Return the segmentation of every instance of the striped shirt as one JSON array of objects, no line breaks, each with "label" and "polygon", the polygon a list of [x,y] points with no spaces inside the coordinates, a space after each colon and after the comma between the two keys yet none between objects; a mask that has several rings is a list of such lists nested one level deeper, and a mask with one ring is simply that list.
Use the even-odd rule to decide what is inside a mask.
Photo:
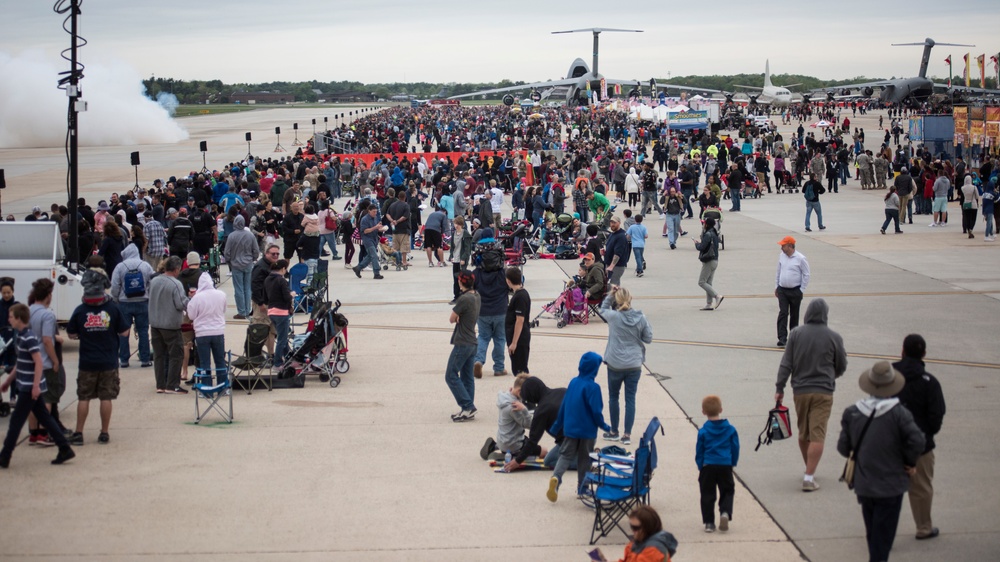
[{"label": "striped shirt", "polygon": [[[35,362],[32,356],[36,352],[41,353],[42,350],[40,341],[31,330],[30,328],[26,328],[17,334],[16,348],[17,352],[16,375],[17,386],[19,391],[30,391],[34,384],[35,376]],[[43,377],[40,383],[40,391],[43,393],[47,391],[46,379]]]}]

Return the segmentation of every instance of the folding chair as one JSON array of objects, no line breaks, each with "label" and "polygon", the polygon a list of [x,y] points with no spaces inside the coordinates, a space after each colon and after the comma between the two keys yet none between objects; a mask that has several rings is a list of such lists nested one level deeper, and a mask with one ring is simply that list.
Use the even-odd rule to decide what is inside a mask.
[{"label": "folding chair", "polygon": [[269,336],[270,330],[270,324],[249,324],[242,355],[234,359],[230,356],[229,364],[234,376],[234,385],[245,389],[251,395],[258,382],[270,391],[273,387],[273,379],[267,367],[267,358],[264,353],[264,347]]},{"label": "folding chair", "polygon": [[610,457],[603,455],[598,456],[601,462],[596,479],[597,483],[593,490],[593,497],[595,516],[590,541],[591,546],[602,537],[606,537],[616,527],[630,539],[629,530],[623,526],[622,520],[628,521],[628,515],[635,507],[648,503],[651,472],[651,453],[648,443],[641,442],[630,465],[619,463],[625,457]]},{"label": "folding chair", "polygon": [[318,260],[316,270],[313,274],[298,292],[294,300],[294,313],[307,313],[311,312],[318,302],[326,302],[328,294],[328,266],[329,262],[324,260]]},{"label": "folding chair", "polygon": [[[216,384],[212,385],[212,373],[202,369],[197,369],[194,375],[195,383],[193,387],[195,398],[196,415],[195,424],[199,424],[205,417],[209,413],[213,410],[220,414],[227,423],[233,423],[232,380],[232,372],[230,368],[224,367],[215,369],[219,379]],[[230,351],[228,360],[231,364],[232,355]],[[208,403],[203,409],[202,402]],[[224,402],[228,400],[228,409]]]},{"label": "folding chair", "polygon": [[[289,279],[289,286],[291,291],[296,293],[293,299],[293,314],[300,312],[299,307],[305,297],[303,293],[309,273],[309,268],[307,264],[303,263],[299,263],[292,266],[288,271]],[[308,310],[301,310],[304,312],[308,312]]]}]

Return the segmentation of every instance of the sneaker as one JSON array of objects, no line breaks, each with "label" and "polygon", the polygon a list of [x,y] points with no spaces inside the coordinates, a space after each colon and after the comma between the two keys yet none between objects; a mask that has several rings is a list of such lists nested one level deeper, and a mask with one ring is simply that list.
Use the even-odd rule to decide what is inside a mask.
[{"label": "sneaker", "polygon": [[602,434],[602,438],[607,441],[619,441],[620,437],[618,433],[610,432],[605,432]]},{"label": "sneaker", "polygon": [[932,223],[927,226],[929,227],[937,227],[939,226],[938,223]]},{"label": "sneaker", "polygon": [[0,468],[6,469],[9,467],[10,461],[10,456],[0,456]]},{"label": "sneaker", "polygon": [[923,540],[932,539],[938,537],[940,533],[939,529],[934,526],[928,534],[922,535],[917,535],[914,537],[918,540]]},{"label": "sneaker", "polygon": [[809,228],[805,228],[805,232],[811,232],[813,231]]},{"label": "sneaker", "polygon": [[717,530],[714,523],[706,523],[704,527],[704,531],[707,533],[713,533]]},{"label": "sneaker", "polygon": [[69,445],[60,448],[55,459],[50,464],[57,465],[62,464],[76,456],[75,453]]},{"label": "sneaker", "polygon": [[351,268],[355,274],[357,278],[361,278],[361,274],[360,270],[356,267],[353,267]]},{"label": "sneaker", "polygon": [[146,361],[141,363],[141,367],[144,368],[148,368],[153,366],[153,362],[151,361]]},{"label": "sneaker", "polygon": [[102,444],[106,444],[109,443],[110,439],[109,434],[106,432],[101,432],[98,438],[98,443]]},{"label": "sneaker", "polygon": [[120,363],[120,369],[124,369],[129,368],[129,363],[127,362],[123,363]]},{"label": "sneaker", "polygon": [[170,394],[188,394],[187,390],[180,387],[176,387],[178,388],[171,389],[167,389],[166,388],[165,393]]},{"label": "sneaker", "polygon": [[[162,394],[166,392],[165,389],[157,389],[155,393]],[[189,384],[193,384],[193,382],[188,381]]]},{"label": "sneaker", "polygon": [[501,371],[495,371],[493,374],[495,377],[506,376],[510,374],[507,370],[503,370]]},{"label": "sneaker", "polygon": [[74,432],[69,439],[69,444],[73,446],[84,446],[84,441],[83,436],[81,432]]},{"label": "sneaker", "polygon": [[245,320],[247,317],[245,315],[241,314],[238,314],[234,315],[233,319],[238,320]]},{"label": "sneaker", "polygon": [[676,245],[674,244],[670,244],[670,249],[672,250],[676,249]]},{"label": "sneaker", "polygon": [[36,434],[30,434],[28,442],[29,446],[34,446],[38,445],[39,441],[42,437]]},{"label": "sneaker", "polygon": [[786,344],[786,342],[785,341],[781,341],[779,340],[776,345],[776,346],[780,348],[784,348]]},{"label": "sneaker", "polygon": [[491,437],[487,437],[485,442],[482,448],[481,447],[480,455],[483,460],[488,460],[490,453],[494,452],[496,448],[496,441]]},{"label": "sneaker", "polygon": [[715,309],[714,307],[710,305],[707,305],[699,310],[704,311],[714,311]]},{"label": "sneaker", "polygon": [[802,485],[802,491],[807,492],[817,491],[820,487],[818,483],[814,480],[811,481],[803,480]]},{"label": "sneaker", "polygon": [[546,496],[549,501],[554,503],[557,501],[558,497],[559,479],[554,476],[549,479],[549,486],[547,491]]},{"label": "sneaker", "polygon": [[459,413],[451,417],[454,422],[463,422],[473,420],[477,411],[478,410],[473,409],[471,410],[463,410]]},{"label": "sneaker", "polygon": [[39,436],[37,441],[37,445],[43,447],[50,447],[56,445],[55,441],[49,436],[45,435],[46,436]]},{"label": "sneaker", "polygon": [[715,306],[714,307],[715,309],[719,308],[725,297],[721,295],[716,298]]},{"label": "sneaker", "polygon": [[384,279],[384,276],[383,276],[379,274],[374,276],[373,279],[378,280]]},{"label": "sneaker", "polygon": [[348,262],[349,263],[345,263],[344,266],[345,269],[353,269],[353,266]]},{"label": "sneaker", "polygon": [[482,377],[483,368],[483,364],[479,362],[475,362],[473,371],[474,373],[474,377],[477,379],[481,379]]},{"label": "sneaker", "polygon": [[621,443],[626,446],[631,444],[630,436],[628,435],[623,435],[621,439]]},{"label": "sneaker", "polygon": [[819,230],[825,230],[826,228],[825,226],[821,226],[820,225]]},{"label": "sneaker", "polygon": [[644,276],[644,273],[640,271],[636,273],[636,276],[641,278],[642,277]]},{"label": "sneaker", "polygon": [[342,257],[338,255],[335,255],[331,257],[332,262],[333,261],[337,261],[342,260]]},{"label": "sneaker", "polygon": [[721,513],[720,515],[719,530],[724,532],[729,530],[729,515],[726,513]]},{"label": "sneaker", "polygon": [[432,268],[436,267],[435,266],[433,262],[429,262],[428,267]]}]

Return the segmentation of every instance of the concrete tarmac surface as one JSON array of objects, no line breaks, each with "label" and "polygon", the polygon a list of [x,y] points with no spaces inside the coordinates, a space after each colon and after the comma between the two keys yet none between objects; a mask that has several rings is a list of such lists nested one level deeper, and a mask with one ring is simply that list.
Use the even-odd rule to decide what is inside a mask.
[{"label": "concrete tarmac surface", "polygon": [[[1000,448],[990,429],[1000,393],[996,336],[1000,305],[1000,255],[995,245],[983,242],[981,217],[973,241],[962,236],[957,202],[947,228],[931,229],[921,215],[899,235],[880,235],[883,191],[862,191],[853,179],[839,193],[822,195],[825,231],[804,232],[802,194],[771,195],[743,202],[741,213],[724,213],[725,243],[714,285],[726,298],[719,310],[703,313],[704,293],[696,286],[700,265],[691,240],[701,229],[696,220],[682,221],[688,233],[673,252],[659,236],[662,220],[648,217],[647,274],[636,279],[633,265],[622,280],[652,324],[655,341],[647,347],[647,372],[639,384],[633,446],[653,415],[662,421],[666,434],[656,437],[661,464],[652,479],[652,503],[680,544],[674,560],[864,560],[867,555],[860,506],[838,478],[845,461],[835,451],[841,411],[861,397],[857,376],[878,359],[898,359],[904,335],[918,332],[928,340],[927,369],[940,379],[948,406],[936,452],[934,522],[942,536],[919,542],[905,499],[892,560],[941,559],[988,560],[1000,554],[1000,524],[994,516],[1000,492],[993,484]],[[350,369],[337,389],[310,376],[304,389],[234,393],[235,423],[194,423],[194,395],[156,395],[152,369],[125,368],[107,445],[98,444],[99,421],[94,403],[77,457],[64,466],[50,466],[55,448],[28,447],[26,429],[8,470],[0,471],[1,560],[483,560],[514,557],[530,560],[585,560],[594,513],[569,494],[577,476],[569,471],[558,503],[545,500],[549,471],[495,474],[477,454],[486,436],[496,435],[496,395],[514,379],[491,376],[491,359],[476,384],[477,419],[457,425],[448,417],[459,410],[443,380],[450,335],[451,269],[426,267],[424,254],[416,254],[408,272],[385,271],[386,280],[358,279],[338,261],[330,262],[331,299],[340,299],[349,321]],[[847,373],[838,382],[816,493],[801,493],[802,461],[793,439],[753,450],[770,408],[781,350],[775,347],[777,303],[773,295],[779,238],[795,235],[813,270],[805,301],[821,296],[830,304],[830,327],[842,334],[850,358]],[[274,129],[323,117],[322,109],[292,107],[181,119],[192,138],[180,144],[143,146],[140,185],[202,167],[197,141],[209,139],[209,170],[244,156],[243,131],[253,129],[258,154],[270,156]],[[732,529],[707,535],[702,529],[694,452],[697,427],[705,421],[699,404],[706,394],[719,394],[742,443]],[[0,150],[0,166],[8,170],[3,211],[21,217],[37,204],[45,208],[62,195],[65,167],[61,149]],[[607,328],[599,319],[561,329],[545,318],[533,332],[530,370],[552,388],[569,384],[585,351],[605,352]],[[81,148],[82,193],[90,205],[135,183],[127,154],[138,147]],[[524,271],[534,314],[557,296],[577,261],[530,260]],[[61,406],[67,427],[75,423],[76,342],[65,346],[69,384]],[[247,323],[231,319],[236,307],[230,299],[226,348],[239,350]],[[621,557],[627,538],[617,531],[597,543],[609,560]],[[851,119],[875,137],[876,115]],[[599,373],[608,418],[605,369]],[[233,294],[224,268],[222,290]]]}]

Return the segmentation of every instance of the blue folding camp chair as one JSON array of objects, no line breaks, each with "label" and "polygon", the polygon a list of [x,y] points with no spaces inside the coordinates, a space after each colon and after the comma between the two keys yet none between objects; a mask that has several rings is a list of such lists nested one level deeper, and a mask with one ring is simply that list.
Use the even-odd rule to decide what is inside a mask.
[{"label": "blue folding camp chair", "polygon": [[[195,384],[192,389],[195,395],[196,416],[195,423],[200,423],[208,413],[214,410],[228,423],[233,423],[232,380],[232,372],[229,367],[216,368],[217,382],[213,384],[211,372],[198,368],[194,375]],[[229,352],[228,362],[232,363],[232,353]],[[228,401],[228,409],[223,402]],[[207,402],[203,409],[202,402]]]}]

